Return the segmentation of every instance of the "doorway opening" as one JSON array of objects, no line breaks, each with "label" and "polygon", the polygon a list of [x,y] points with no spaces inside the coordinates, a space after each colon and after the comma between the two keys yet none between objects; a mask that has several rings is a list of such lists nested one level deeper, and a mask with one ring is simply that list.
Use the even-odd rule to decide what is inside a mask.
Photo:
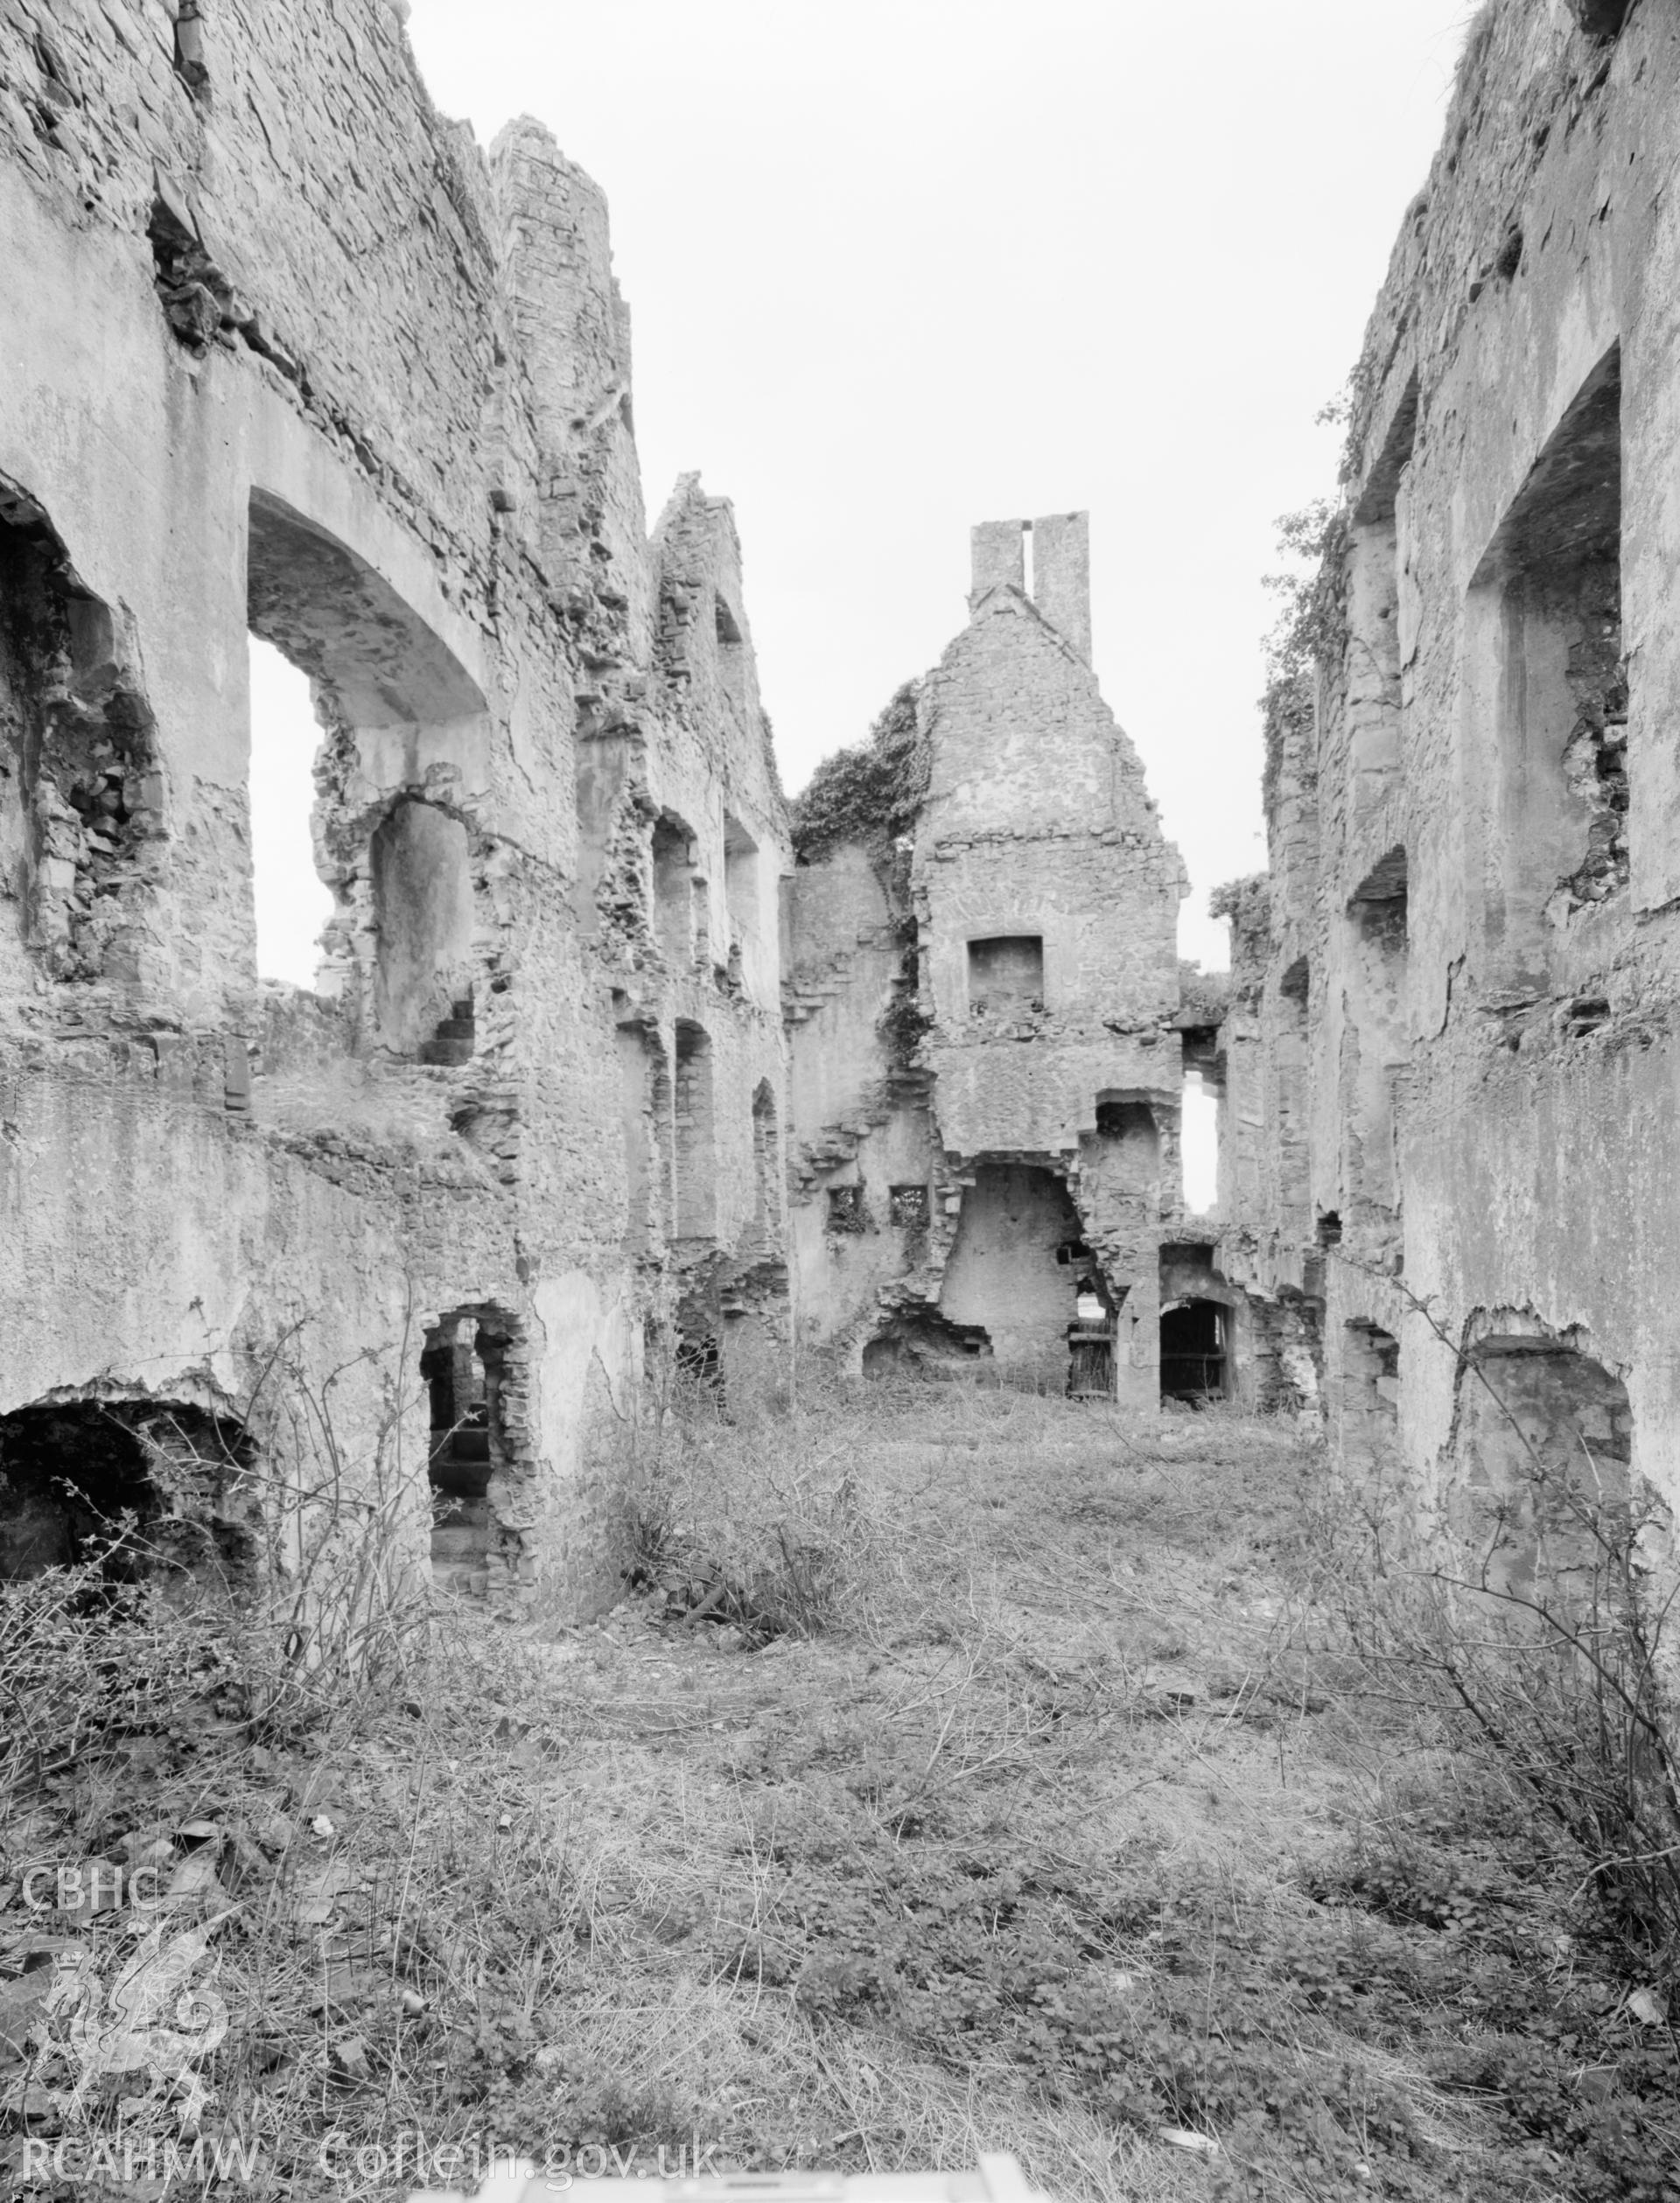
[{"label": "doorway opening", "polygon": [[1160,1382],[1162,1396],[1200,1404],[1226,1394],[1228,1340],[1228,1311],[1221,1303],[1201,1298],[1187,1298],[1164,1305],[1160,1318]]}]

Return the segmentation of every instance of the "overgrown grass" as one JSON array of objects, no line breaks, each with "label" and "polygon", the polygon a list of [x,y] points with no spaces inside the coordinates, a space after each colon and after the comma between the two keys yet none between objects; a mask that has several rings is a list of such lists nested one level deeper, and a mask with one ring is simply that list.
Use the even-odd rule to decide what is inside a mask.
[{"label": "overgrown grass", "polygon": [[[1232,2196],[1671,2200],[1676,2044],[1605,1921],[1579,1856],[1427,1706],[1394,1693],[1330,1628],[1348,1562],[1319,1454],[1296,1430],[1221,1413],[1130,1420],[1087,1404],[943,1386],[822,1401],[798,1418],[743,1425],[685,1416],[640,1463],[639,1588],[606,1624],[549,1638],[460,1616],[419,1664],[266,1740],[247,1727],[221,1670],[195,1668],[191,1624],[128,1604],[72,1614],[66,1587],[10,1593],[82,1628],[63,1686],[80,1710],[58,1760],[13,1764],[0,1843],[0,2002],[81,1945],[108,1983],[139,1933],[128,1913],[70,1920],[26,1911],[23,1872],[64,1856],[187,1869],[170,1931],[206,1936],[201,1976],[228,2007],[227,2036],[201,2060],[206,2131],[223,2124],[257,2145],[256,2197],[396,2196],[398,2132],[547,2149],[719,2146],[720,2162],[872,2169],[970,2165],[978,2149],[1014,2149],[1045,2190],[1074,2200]],[[13,2136],[60,2123],[77,2067],[68,2016],[38,2004],[9,2069]],[[74,2116],[115,2137],[147,2076],[97,2074]],[[156,1681],[102,1700],[87,1678],[138,1668]],[[179,2086],[128,2119],[179,2121]]]}]

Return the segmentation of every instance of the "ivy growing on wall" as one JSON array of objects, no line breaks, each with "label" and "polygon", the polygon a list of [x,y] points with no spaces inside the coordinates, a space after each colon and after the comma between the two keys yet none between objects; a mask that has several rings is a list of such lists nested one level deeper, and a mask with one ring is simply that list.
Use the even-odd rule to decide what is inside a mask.
[{"label": "ivy growing on wall", "polygon": [[1300,563],[1301,571],[1265,575],[1262,584],[1278,599],[1278,616],[1264,643],[1269,680],[1289,680],[1340,658],[1344,630],[1342,559],[1349,530],[1346,507],[1339,500],[1318,500],[1277,521],[1278,551]]},{"label": "ivy growing on wall", "polygon": [[919,681],[901,685],[874,724],[866,743],[838,752],[822,764],[793,808],[792,839],[796,861],[805,864],[816,863],[841,843],[853,840],[867,845],[890,842],[910,830],[929,781],[929,748],[918,731]]}]

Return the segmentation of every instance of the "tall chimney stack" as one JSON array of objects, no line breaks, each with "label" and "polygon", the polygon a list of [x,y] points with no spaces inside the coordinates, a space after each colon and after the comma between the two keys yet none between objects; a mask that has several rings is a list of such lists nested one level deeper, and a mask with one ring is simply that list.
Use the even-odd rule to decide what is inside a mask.
[{"label": "tall chimney stack", "polygon": [[1032,521],[1033,577],[1032,595],[1040,612],[1088,665],[1092,656],[1088,513],[1083,511],[1044,516]]}]

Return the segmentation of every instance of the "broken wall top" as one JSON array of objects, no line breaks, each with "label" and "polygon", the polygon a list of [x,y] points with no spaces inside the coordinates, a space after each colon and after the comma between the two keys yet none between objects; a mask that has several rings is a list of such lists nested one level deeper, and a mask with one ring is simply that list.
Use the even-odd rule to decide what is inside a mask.
[{"label": "broken wall top", "polygon": [[1071,831],[1120,834],[1143,851],[1168,853],[1176,875],[1178,854],[1166,843],[1137,752],[1104,702],[1091,668],[1026,595],[1006,584],[984,591],[968,626],[954,640],[924,687],[920,713],[931,743],[931,778],[923,817],[936,840],[968,833],[1006,831],[1018,837]]},{"label": "broken wall top", "polygon": [[[1522,209],[1548,160],[1602,136],[1605,92],[1619,51],[1606,28],[1584,29],[1578,7],[1521,0],[1489,0],[1473,24],[1458,65],[1454,93],[1428,178],[1405,214],[1354,372],[1347,462],[1352,504],[1376,507],[1392,496],[1392,474],[1421,398],[1418,374],[1438,374],[1485,294],[1500,297],[1524,253],[1542,241],[1524,234]],[[1593,23],[1620,29],[1654,12],[1648,7],[1600,10]],[[1579,210],[1582,222],[1598,219],[1597,205]]]}]

